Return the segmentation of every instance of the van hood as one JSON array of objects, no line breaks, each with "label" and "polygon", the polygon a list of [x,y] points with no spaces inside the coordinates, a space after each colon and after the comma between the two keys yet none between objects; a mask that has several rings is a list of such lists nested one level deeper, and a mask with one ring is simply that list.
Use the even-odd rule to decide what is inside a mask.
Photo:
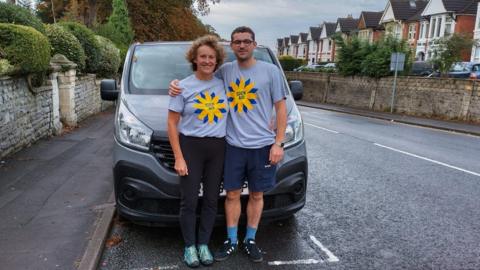
[{"label": "van hood", "polygon": [[122,99],[127,108],[142,122],[152,129],[156,134],[167,136],[167,127],[168,109],[170,97],[167,95],[130,95],[125,95]]}]

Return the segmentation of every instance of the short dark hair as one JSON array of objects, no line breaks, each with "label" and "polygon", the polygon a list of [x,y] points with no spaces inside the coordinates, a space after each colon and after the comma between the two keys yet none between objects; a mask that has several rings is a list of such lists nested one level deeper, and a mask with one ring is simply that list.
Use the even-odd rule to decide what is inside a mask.
[{"label": "short dark hair", "polygon": [[255,35],[254,31],[250,28],[246,26],[241,26],[234,29],[231,34],[231,41],[233,41],[233,38],[234,34],[239,33],[250,33],[252,37],[253,41],[255,41]]}]

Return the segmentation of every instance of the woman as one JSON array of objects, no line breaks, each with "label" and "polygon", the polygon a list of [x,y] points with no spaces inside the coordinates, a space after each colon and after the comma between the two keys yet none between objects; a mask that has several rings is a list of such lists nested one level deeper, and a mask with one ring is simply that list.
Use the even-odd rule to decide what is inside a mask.
[{"label": "woman", "polygon": [[[214,76],[214,72],[222,64],[224,57],[223,47],[217,43],[217,38],[213,36],[205,36],[195,40],[186,55],[187,60],[191,63],[194,73],[181,81],[179,85],[183,90],[181,94],[171,98],[169,106],[168,123],[168,134],[175,158],[175,170],[181,178],[180,182],[181,198],[180,223],[185,244],[184,260],[188,267],[196,267],[201,264],[210,266],[213,262],[213,257],[209,249],[208,244],[213,227],[217,210],[217,202],[220,184],[223,171],[224,160],[226,127],[228,108],[223,82]],[[196,238],[196,211],[201,181],[203,190],[202,206],[198,234]]]}]

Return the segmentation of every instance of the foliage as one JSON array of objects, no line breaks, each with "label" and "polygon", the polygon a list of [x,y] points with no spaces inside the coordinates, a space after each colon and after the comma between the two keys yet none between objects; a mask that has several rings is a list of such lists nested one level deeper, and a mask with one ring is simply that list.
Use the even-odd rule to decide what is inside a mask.
[{"label": "foliage", "polygon": [[99,26],[96,33],[107,38],[114,42],[115,44],[128,46],[133,40],[134,35],[132,27],[130,21],[128,17],[128,11],[126,6],[124,0],[113,0],[113,11],[109,18],[107,23]]},{"label": "foliage", "polygon": [[[37,16],[45,23],[53,23],[57,21],[64,16],[64,13],[68,11],[66,11],[66,7],[67,1],[61,0],[41,0],[40,2],[39,0],[36,9]],[[52,3],[53,5],[53,10],[52,7]]]},{"label": "foliage", "polygon": [[[390,57],[393,52],[398,52],[405,53],[406,62],[405,65],[406,68],[410,67],[411,57],[410,58],[411,52],[405,40],[399,40],[390,36],[385,36],[383,39],[372,44],[366,42],[362,42],[355,38],[350,41],[346,42],[342,38],[337,38],[336,44],[340,45],[339,53],[337,57],[338,61],[338,69],[341,74],[345,76],[362,75],[378,78],[391,75],[390,66]],[[404,73],[409,72],[406,69]]]},{"label": "foliage", "polygon": [[45,33],[44,27],[41,21],[33,14],[28,9],[18,6],[14,4],[0,2],[0,23],[10,23],[28,26],[35,28],[38,32]]},{"label": "foliage", "polygon": [[2,48],[2,53],[9,62],[19,74],[24,74],[44,72],[49,68],[50,56],[50,45],[48,40],[44,35],[33,28],[26,26],[11,24],[0,23],[0,48]]},{"label": "foliage", "polygon": [[300,59],[294,58],[291,56],[280,56],[279,59],[281,65],[284,71],[292,71],[292,70],[305,64],[306,64],[306,60],[304,59]]},{"label": "foliage", "polygon": [[197,17],[189,4],[193,1],[179,0],[165,0],[159,1],[137,0],[126,0],[130,17],[135,34],[135,40],[142,42],[144,41],[169,40],[192,40],[209,32]]},{"label": "foliage", "polygon": [[0,59],[0,76],[4,75],[8,75],[14,71],[14,66],[11,65],[7,59]]},{"label": "foliage", "polygon": [[440,72],[445,76],[447,76],[449,70],[454,63],[462,61],[464,55],[468,54],[475,42],[474,42],[470,36],[459,34],[454,34],[450,37],[445,37],[441,38],[438,42],[438,46],[434,50],[433,57],[430,62],[435,66],[437,66]]},{"label": "foliage", "polygon": [[77,70],[84,70],[86,57],[84,50],[81,45],[78,39],[72,34],[60,26],[55,24],[50,25],[46,25],[46,35],[48,38],[52,47],[52,56],[56,54],[61,54],[71,61],[77,64]]},{"label": "foliage", "polygon": [[117,72],[119,68],[120,64],[120,54],[119,50],[112,41],[106,38],[97,35],[95,37],[99,45],[100,51],[99,59],[98,63],[97,74],[100,77],[113,77]]},{"label": "foliage", "polygon": [[338,69],[339,73],[345,76],[351,76],[361,73],[361,64],[366,56],[365,52],[367,49],[368,44],[360,42],[359,38],[354,38],[348,42],[344,41],[339,34],[336,38],[335,44],[340,48],[338,54],[337,61]]},{"label": "foliage", "polygon": [[99,45],[97,41],[93,32],[85,26],[78,23],[72,22],[63,22],[59,24],[67,30],[76,37],[82,46],[86,55],[86,64],[85,71],[89,73],[94,73],[97,71],[97,67],[99,60],[100,51]]}]

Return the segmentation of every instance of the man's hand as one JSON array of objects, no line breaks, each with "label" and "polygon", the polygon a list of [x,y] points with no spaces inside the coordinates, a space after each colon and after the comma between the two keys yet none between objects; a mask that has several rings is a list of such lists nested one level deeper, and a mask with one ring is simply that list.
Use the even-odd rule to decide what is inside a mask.
[{"label": "man's hand", "polygon": [[185,161],[182,157],[182,159],[176,159],[175,162],[175,167],[174,167],[176,171],[179,176],[183,176],[188,175],[188,169]]},{"label": "man's hand", "polygon": [[270,153],[269,158],[270,164],[275,165],[283,159],[284,153],[284,149],[281,147],[275,144],[273,144],[270,150]]},{"label": "man's hand", "polygon": [[179,81],[179,80],[175,79],[176,80],[171,81],[169,87],[169,95],[173,97],[177,96],[177,95],[181,94],[182,90],[178,85]]}]

